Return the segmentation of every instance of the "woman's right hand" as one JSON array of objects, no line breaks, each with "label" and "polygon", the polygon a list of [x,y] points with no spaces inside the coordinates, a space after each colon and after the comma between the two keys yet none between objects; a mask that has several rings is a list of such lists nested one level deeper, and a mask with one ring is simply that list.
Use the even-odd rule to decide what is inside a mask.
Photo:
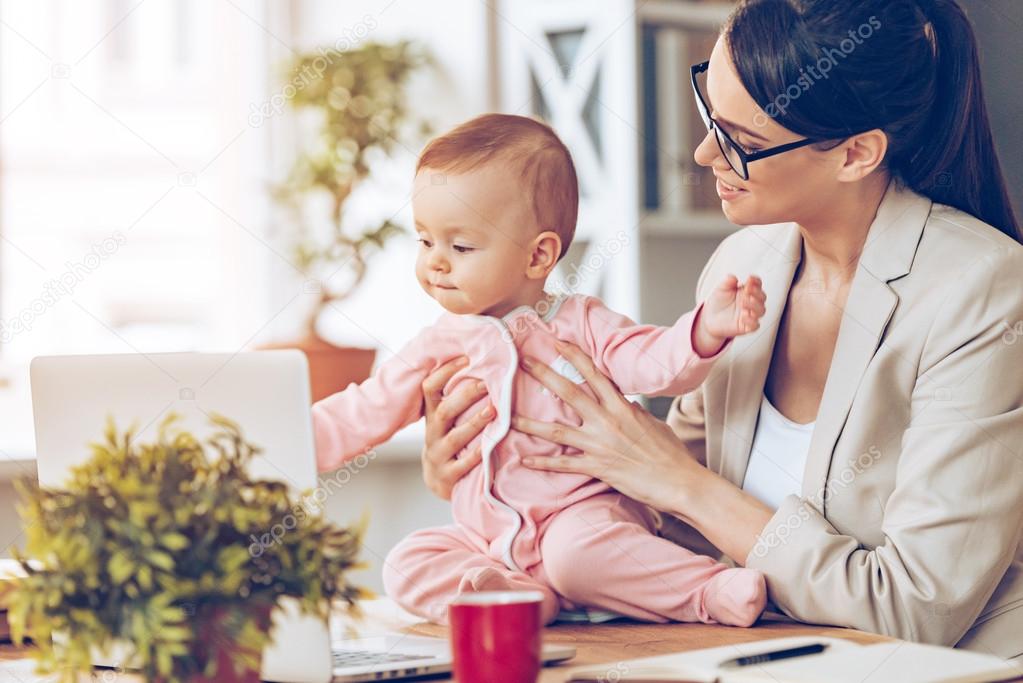
[{"label": "woman's right hand", "polygon": [[443,389],[449,380],[469,362],[465,356],[448,361],[438,367],[423,380],[422,387],[424,398],[426,423],[425,444],[422,455],[424,481],[431,490],[442,499],[449,500],[455,483],[481,461],[481,450],[479,441],[471,452],[455,458],[483,429],[495,416],[494,408],[489,402],[470,419],[456,426],[455,420],[471,406],[488,393],[484,381],[463,381],[449,396],[443,396]]}]

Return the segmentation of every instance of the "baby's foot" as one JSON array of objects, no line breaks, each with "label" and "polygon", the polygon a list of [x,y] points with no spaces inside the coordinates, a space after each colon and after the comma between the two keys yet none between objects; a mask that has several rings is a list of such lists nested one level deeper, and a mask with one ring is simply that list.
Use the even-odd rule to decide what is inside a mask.
[{"label": "baby's foot", "polygon": [[704,590],[703,598],[706,611],[714,620],[721,624],[745,627],[751,626],[758,618],[765,608],[767,599],[766,581],[764,575],[758,570],[745,568],[729,568],[720,572],[711,579]]},{"label": "baby's foot", "polygon": [[514,590],[512,581],[496,567],[479,567],[471,569],[464,575],[459,588],[459,593],[473,592]]},{"label": "baby's foot", "polygon": [[560,604],[556,595],[552,590],[541,584],[525,577],[521,579],[493,567],[479,567],[468,570],[461,580],[458,591],[459,595],[470,592],[499,591],[539,591],[545,595],[541,609],[541,617],[544,624],[551,623],[560,611]]}]

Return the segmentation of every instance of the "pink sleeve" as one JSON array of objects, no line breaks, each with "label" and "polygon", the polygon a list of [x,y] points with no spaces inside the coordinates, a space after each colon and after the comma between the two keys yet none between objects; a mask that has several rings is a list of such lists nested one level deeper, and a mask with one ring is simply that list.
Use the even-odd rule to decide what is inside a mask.
[{"label": "pink sleeve", "polygon": [[313,404],[312,411],[317,464],[319,471],[332,470],[390,438],[395,432],[422,417],[423,402],[421,382],[436,364],[424,352],[429,348],[423,332],[397,354],[380,365],[370,378],[359,384],[351,384],[345,389]]},{"label": "pink sleeve", "polygon": [[703,382],[715,362],[731,344],[731,339],[712,357],[703,358],[692,347],[693,324],[702,307],[682,315],[670,328],[636,323],[629,318],[606,307],[598,298],[586,297],[584,322],[584,348],[593,359],[598,369],[613,380],[623,393],[633,394],[674,396],[692,391]]}]

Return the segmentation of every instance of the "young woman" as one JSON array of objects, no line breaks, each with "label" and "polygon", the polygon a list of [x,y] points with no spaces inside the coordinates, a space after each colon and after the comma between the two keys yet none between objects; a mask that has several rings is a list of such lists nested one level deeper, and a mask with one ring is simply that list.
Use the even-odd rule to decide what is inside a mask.
[{"label": "young woman", "polygon": [[[704,539],[735,563],[764,571],[773,608],[796,620],[861,629],[911,640],[970,648],[1012,658],[1023,652],[1023,249],[994,149],[980,81],[976,43],[970,24],[955,0],[746,0],[734,11],[706,64],[693,66],[693,84],[709,130],[695,159],[715,172],[725,215],[743,229],[722,242],[702,274],[697,299],[724,274],[762,274],[768,309],[758,333],[739,338],[701,389],[674,402],[666,425],[625,399],[577,348],[562,350],[600,397],[592,401],[543,363],[526,369],[573,407],[584,420],[580,428],[518,420],[514,429],[579,448],[581,456],[537,459],[533,467],[594,475],[627,495],[665,512],[666,534],[694,547]],[[441,399],[441,388],[454,370],[443,366],[423,384],[429,419],[424,478],[442,496],[475,461],[473,454],[456,455],[485,422],[485,415],[451,430],[452,418],[478,398],[467,387]]]}]

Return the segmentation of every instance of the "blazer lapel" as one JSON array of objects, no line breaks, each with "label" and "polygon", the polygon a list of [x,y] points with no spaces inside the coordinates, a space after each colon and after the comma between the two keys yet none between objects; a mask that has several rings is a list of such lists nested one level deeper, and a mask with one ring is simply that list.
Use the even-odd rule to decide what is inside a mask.
[{"label": "blazer lapel", "polygon": [[[801,259],[802,240],[798,227],[793,223],[767,244],[762,264],[755,267],[751,273],[761,277],[767,298],[767,310],[756,333],[744,335],[735,339],[729,354],[726,398],[722,433],[721,464],[711,462],[712,453],[708,451],[708,466],[738,486],[742,485],[749,459],[760,404],[782,314],[795,271]],[[745,230],[758,231],[757,227],[749,227]],[[708,421],[715,418],[708,415]]]},{"label": "blazer lapel", "polygon": [[899,187],[898,182],[891,182],[869,230],[848,295],[806,462],[801,494],[824,514],[827,495],[825,488],[836,443],[845,424],[860,381],[879,346],[885,330],[900,299],[888,283],[909,273],[919,240],[931,208],[931,200]]}]

